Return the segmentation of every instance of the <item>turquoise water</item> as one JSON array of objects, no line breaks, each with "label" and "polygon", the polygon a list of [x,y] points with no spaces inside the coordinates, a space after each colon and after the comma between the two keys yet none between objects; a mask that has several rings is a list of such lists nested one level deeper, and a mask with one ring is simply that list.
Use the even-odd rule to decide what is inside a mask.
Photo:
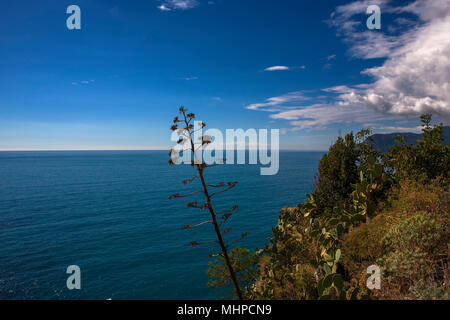
[{"label": "turquoise water", "polygon": [[[0,299],[218,299],[223,294],[206,287],[208,254],[218,251],[214,245],[192,248],[187,245],[192,241],[214,240],[214,233],[210,225],[194,230],[179,230],[185,224],[195,224],[208,219],[206,212],[186,208],[187,199],[168,200],[168,196],[174,193],[192,190],[195,185],[186,188],[181,182],[194,174],[190,166],[169,166],[167,152],[152,151],[144,152],[0,152]],[[260,176],[258,166],[242,165],[228,165],[207,169],[206,176],[208,182],[239,181],[237,188],[215,199],[215,206],[219,210],[238,204],[240,209],[229,222],[234,231],[227,237],[230,241],[243,232],[250,232],[249,237],[238,245],[254,249],[263,246],[277,221],[279,210],[285,206],[294,206],[305,198],[305,193],[310,192],[314,174],[322,153],[314,152],[281,152],[280,157],[280,173],[275,176]],[[81,290],[69,291],[66,286],[66,267],[77,264],[81,269]]]}]

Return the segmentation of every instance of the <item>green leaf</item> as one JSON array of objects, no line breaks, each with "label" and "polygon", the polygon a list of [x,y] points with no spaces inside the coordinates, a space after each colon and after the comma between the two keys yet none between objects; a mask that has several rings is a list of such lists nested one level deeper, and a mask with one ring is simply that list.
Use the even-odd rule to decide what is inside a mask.
[{"label": "green leaf", "polygon": [[331,286],[333,282],[333,274],[328,274],[323,280],[322,284],[324,289],[326,289],[330,287],[331,287]]},{"label": "green leaf", "polygon": [[320,279],[317,285],[318,291],[319,296],[322,296],[323,290],[324,292],[323,281],[325,279],[321,279],[321,281]]},{"label": "green leaf", "polygon": [[339,262],[339,260],[341,256],[341,250],[339,249],[337,249],[335,255],[335,263]]},{"label": "green leaf", "polygon": [[334,258],[333,257],[326,253],[323,255],[323,256],[327,262],[333,262],[334,260]]},{"label": "green leaf", "polygon": [[326,273],[326,274],[330,274],[332,270],[331,269],[326,262],[323,266],[323,268]]},{"label": "green leaf", "polygon": [[383,169],[381,165],[377,164],[374,169],[374,175],[376,179],[380,178],[382,174]]},{"label": "green leaf", "polygon": [[376,161],[376,160],[373,154],[370,154],[368,157],[368,162],[370,165],[374,165]]}]

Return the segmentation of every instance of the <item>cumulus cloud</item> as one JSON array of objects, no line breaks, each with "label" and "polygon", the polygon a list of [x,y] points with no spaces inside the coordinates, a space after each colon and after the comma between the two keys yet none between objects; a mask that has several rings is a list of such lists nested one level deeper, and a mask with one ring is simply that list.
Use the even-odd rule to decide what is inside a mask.
[{"label": "cumulus cloud", "polygon": [[450,39],[449,35],[450,25],[450,0],[442,0],[430,1],[418,0],[405,7],[391,8],[391,12],[406,12],[417,14],[422,23],[397,36],[387,36],[381,33],[367,31],[354,37],[357,39],[365,37],[364,42],[357,43],[351,48],[351,52],[363,58],[386,57],[386,61],[380,66],[362,71],[373,78],[373,83],[356,96],[354,100],[362,103],[372,109],[385,113],[404,115],[416,115],[430,112],[446,117],[450,117]]},{"label": "cumulus cloud", "polygon": [[435,0],[431,1],[425,0],[421,0],[417,1],[411,3],[405,7],[395,8],[394,11],[401,12],[408,12],[413,13],[420,17],[421,20],[425,21],[429,21],[433,20],[437,18],[444,18],[448,17],[450,10],[450,0]]},{"label": "cumulus cloud", "polygon": [[[253,110],[261,110],[273,112],[270,118],[288,120],[295,129],[320,128],[332,123],[377,121],[401,119],[410,116],[415,116],[425,113],[433,113],[450,120],[450,0],[416,0],[403,7],[393,7],[394,1],[386,0],[361,0],[337,7],[330,17],[328,23],[336,28],[338,34],[349,44],[349,57],[362,59],[385,58],[379,66],[364,70],[361,73],[370,77],[370,82],[351,86],[342,85],[321,90],[329,96],[326,102],[320,102],[319,96],[309,98],[313,103],[305,103],[305,96],[297,92],[267,99],[265,102],[253,104],[246,108]],[[406,24],[403,16],[393,20],[402,25],[396,34],[390,34],[377,31],[370,31],[362,25],[366,19],[353,19],[355,15],[364,15],[368,6],[377,3],[382,9],[382,14],[401,15],[415,15],[416,19],[409,19]]]},{"label": "cumulus cloud", "polygon": [[181,10],[185,10],[190,9],[197,6],[199,1],[195,0],[163,0],[165,1],[161,1],[161,5],[157,7],[162,11]]}]

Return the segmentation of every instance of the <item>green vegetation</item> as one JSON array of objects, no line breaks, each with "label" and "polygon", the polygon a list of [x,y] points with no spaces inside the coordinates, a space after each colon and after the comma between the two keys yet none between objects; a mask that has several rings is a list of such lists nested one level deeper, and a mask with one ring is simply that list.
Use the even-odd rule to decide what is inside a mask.
[{"label": "green vegetation", "polygon": [[324,155],[319,165],[318,170],[319,174],[316,178],[316,187],[313,194],[314,202],[317,207],[317,211],[321,212],[328,215],[332,213],[335,207],[342,208],[345,201],[352,191],[352,184],[357,182],[358,178],[357,165],[358,153],[352,132],[343,138],[339,137],[335,143],[330,148],[328,154]]},{"label": "green vegetation", "polygon": [[[258,276],[258,272],[257,265],[259,261],[259,257],[257,253],[253,253],[247,249],[236,247],[229,251],[229,257],[241,290],[248,292]],[[222,257],[218,257],[214,262],[208,262],[209,268],[206,272],[210,278],[207,285],[215,289],[222,288],[227,288],[233,286],[228,275],[228,269]],[[233,297],[233,290],[225,296],[226,298]]]},{"label": "green vegetation", "polygon": [[[443,144],[443,125],[431,126],[431,115],[421,116],[423,125],[422,139],[412,146],[403,136],[397,139],[398,143],[383,154],[374,149],[370,141],[368,130],[363,130],[355,136],[351,133],[337,140],[320,162],[314,190],[297,208],[286,208],[281,211],[278,224],[273,230],[273,236],[263,250],[255,253],[236,248],[236,256],[242,257],[233,260],[233,266],[243,274],[252,274],[244,278],[245,298],[251,299],[449,299],[449,217],[450,213],[449,202],[450,146]],[[214,286],[224,286],[229,282],[221,259],[211,264],[208,273],[214,280],[209,283]],[[381,290],[369,290],[366,285],[368,277],[367,268],[375,264],[381,269]]]}]

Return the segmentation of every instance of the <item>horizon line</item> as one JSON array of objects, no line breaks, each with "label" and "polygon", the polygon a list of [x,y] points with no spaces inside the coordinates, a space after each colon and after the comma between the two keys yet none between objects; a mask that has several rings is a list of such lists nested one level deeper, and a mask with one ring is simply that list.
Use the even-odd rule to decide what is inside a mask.
[{"label": "horizon line", "polygon": [[[106,151],[104,152],[113,151],[162,151],[166,152],[170,151],[170,147],[166,149],[0,149],[0,152],[89,152],[89,151],[93,152]],[[295,151],[314,152],[318,152],[329,151],[326,149],[281,149],[280,147],[279,151]],[[253,150],[255,149],[236,149],[233,151],[246,151]],[[225,149],[222,151],[228,151],[231,149]],[[258,149],[255,150],[258,151]]]}]

